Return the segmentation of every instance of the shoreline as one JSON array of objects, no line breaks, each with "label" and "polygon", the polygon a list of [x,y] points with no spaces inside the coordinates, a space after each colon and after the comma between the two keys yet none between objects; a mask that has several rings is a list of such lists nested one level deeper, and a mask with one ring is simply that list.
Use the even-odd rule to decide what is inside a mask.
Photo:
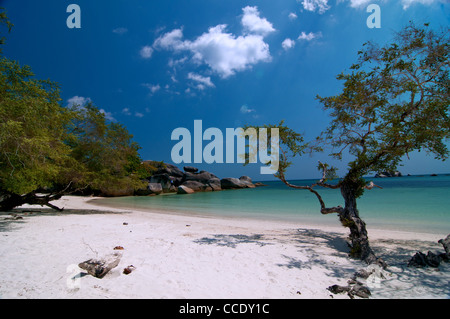
[{"label": "shoreline", "polygon": [[[240,220],[247,223],[269,223],[273,225],[278,225],[278,227],[301,227],[326,229],[331,231],[347,233],[349,231],[341,225],[336,215],[333,221],[313,222],[306,219],[300,220],[297,216],[293,216],[291,219],[265,216],[261,216],[253,217],[249,216],[212,214],[208,214],[204,212],[197,212],[189,210],[161,209],[147,209],[139,207],[128,207],[125,205],[117,207],[103,203],[97,203],[97,201],[102,201],[106,198],[100,197],[93,197],[85,203],[91,205],[91,209],[139,212],[145,214],[154,214],[182,216],[214,219],[231,221],[236,220]],[[369,235],[375,235],[378,239],[386,237],[400,239],[408,239],[415,240],[419,235],[427,240],[433,240],[437,235],[445,238],[448,234],[434,230],[398,229],[386,228],[380,227],[379,223],[376,227],[372,224],[366,225]],[[161,196],[179,196],[177,195],[167,194]]]},{"label": "shoreline", "polygon": [[[349,258],[346,244],[347,230],[339,225],[327,227],[241,218],[228,218],[193,216],[154,211],[147,212],[131,209],[104,207],[93,204],[94,198],[67,196],[54,203],[67,210],[61,213],[38,207],[23,207],[14,211],[23,219],[5,220],[8,214],[0,212],[0,267],[5,270],[0,281],[0,298],[126,298],[251,299],[348,299],[346,294],[333,295],[326,289],[334,284],[345,285],[355,272],[366,267],[363,263]],[[368,284],[373,298],[450,298],[450,276],[448,263],[438,267],[441,271],[405,267],[408,261],[417,251],[441,251],[442,247],[436,242],[447,235],[388,231],[368,228],[373,250],[390,265],[384,277]],[[88,275],[76,266],[85,260],[113,253],[117,245],[124,248],[119,266],[113,269],[102,280]],[[123,269],[132,264],[135,268],[131,274],[122,274]]]}]

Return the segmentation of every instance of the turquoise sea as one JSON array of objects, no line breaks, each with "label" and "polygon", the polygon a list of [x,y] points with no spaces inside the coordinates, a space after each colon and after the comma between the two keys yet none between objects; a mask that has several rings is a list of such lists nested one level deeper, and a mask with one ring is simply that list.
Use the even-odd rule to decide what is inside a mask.
[{"label": "turquoise sea", "polygon": [[[143,210],[155,210],[196,215],[255,218],[260,219],[286,221],[309,225],[328,225],[335,226],[339,225],[337,214],[321,215],[319,203],[314,195],[306,190],[297,190],[289,188],[279,181],[263,182],[268,186],[251,189],[229,190],[219,192],[197,193],[190,195],[165,195],[146,197],[127,197],[102,199],[97,203],[115,207],[132,208]],[[366,191],[363,197],[359,199],[358,204],[360,215],[369,228],[406,231],[449,234],[450,230],[450,174],[434,176],[411,176],[373,179],[375,183],[384,188]],[[338,190],[316,188],[320,191],[327,206],[343,205],[343,200]],[[299,180],[290,182],[302,185],[312,184],[314,180]]]}]

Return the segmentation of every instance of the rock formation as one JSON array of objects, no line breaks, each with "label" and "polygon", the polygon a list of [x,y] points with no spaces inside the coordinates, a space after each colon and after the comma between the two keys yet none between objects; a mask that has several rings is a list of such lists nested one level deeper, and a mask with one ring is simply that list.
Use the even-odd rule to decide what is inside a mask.
[{"label": "rock formation", "polygon": [[138,196],[157,195],[161,194],[163,191],[163,189],[162,184],[158,183],[153,183],[149,182],[146,187],[145,189],[140,189],[135,192]]},{"label": "rock formation", "polygon": [[[156,195],[163,193],[167,193],[190,194],[194,192],[206,192],[219,191],[227,189],[232,189],[253,188],[257,186],[265,186],[260,183],[254,184],[249,176],[243,176],[239,178],[226,178],[220,179],[215,175],[209,172],[203,170],[201,171],[197,168],[189,166],[185,166],[183,171],[174,165],[170,164],[161,164],[146,180],[148,183],[146,187],[135,192],[135,195],[141,196]],[[146,162],[152,163],[150,160]]]},{"label": "rock formation", "polygon": [[398,171],[397,172],[393,172],[385,171],[383,172],[379,172],[373,177],[378,178],[395,177],[402,177],[402,173]]},{"label": "rock formation", "polygon": [[178,189],[177,193],[180,194],[191,194],[195,192],[195,191],[188,187],[183,185],[182,185],[178,187]]}]

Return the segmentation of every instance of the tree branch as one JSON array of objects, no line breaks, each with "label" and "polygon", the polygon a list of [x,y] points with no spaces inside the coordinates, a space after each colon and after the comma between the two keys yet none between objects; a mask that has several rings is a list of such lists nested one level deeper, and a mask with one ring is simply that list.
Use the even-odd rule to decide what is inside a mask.
[{"label": "tree branch", "polygon": [[[315,184],[311,186],[303,186],[295,185],[290,183],[286,180],[283,172],[279,170],[279,179],[289,187],[291,188],[298,189],[304,189],[308,190],[314,194],[315,194],[317,198],[319,201],[321,208],[321,213],[325,215],[328,214],[335,213],[339,213],[337,214],[343,213],[344,210],[342,206],[327,208],[322,198],[319,193],[315,190],[313,189],[314,185],[318,185],[320,184]],[[334,187],[329,188],[338,188],[340,187],[335,187],[335,185],[329,185]]]},{"label": "tree branch", "polygon": [[372,180],[369,184],[370,185],[366,185],[365,188],[365,189],[370,190],[371,190],[375,187],[382,189],[383,189],[383,188],[379,186],[374,184]]}]

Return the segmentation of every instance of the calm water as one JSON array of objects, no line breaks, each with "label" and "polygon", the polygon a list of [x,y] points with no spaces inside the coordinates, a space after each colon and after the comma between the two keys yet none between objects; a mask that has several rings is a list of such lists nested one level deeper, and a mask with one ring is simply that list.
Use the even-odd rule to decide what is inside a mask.
[{"label": "calm water", "polygon": [[[265,182],[268,186],[259,188],[206,193],[198,193],[190,195],[168,195],[148,197],[129,197],[105,199],[99,200],[102,204],[118,207],[136,208],[142,210],[161,210],[198,215],[238,217],[291,221],[311,225],[339,225],[337,215],[320,215],[320,206],[314,194],[306,190],[297,190],[289,188],[279,181]],[[394,178],[374,179],[375,183],[384,188],[366,191],[363,197],[359,199],[358,206],[361,216],[366,222],[369,228],[377,228],[393,230],[436,232],[446,234],[450,233],[450,175],[440,175],[435,177],[427,176],[414,176]],[[322,189],[318,188],[327,206],[344,205],[339,190]],[[306,185],[315,181],[301,180],[295,184]]]}]

